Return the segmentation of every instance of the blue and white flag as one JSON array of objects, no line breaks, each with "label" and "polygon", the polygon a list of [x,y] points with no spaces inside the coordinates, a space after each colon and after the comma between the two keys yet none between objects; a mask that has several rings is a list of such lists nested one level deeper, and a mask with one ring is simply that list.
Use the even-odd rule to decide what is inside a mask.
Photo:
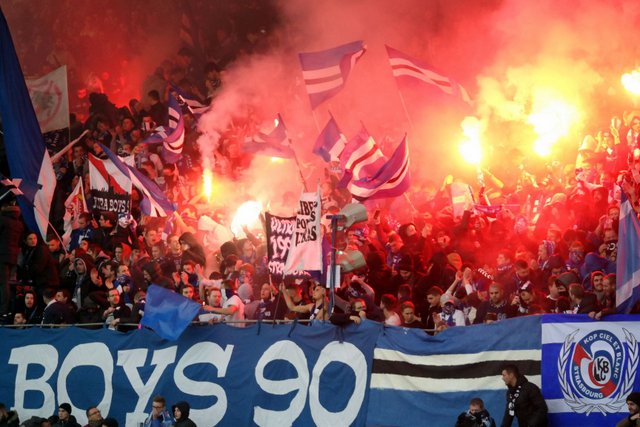
[{"label": "blue and white flag", "polygon": [[167,340],[173,341],[177,340],[184,331],[191,323],[201,309],[200,305],[194,301],[174,292],[152,284],[147,291],[144,314],[140,322],[141,325],[151,328],[161,337]]},{"label": "blue and white flag", "polygon": [[402,141],[389,159],[374,175],[358,179],[351,182],[347,187],[354,198],[360,201],[371,199],[387,198],[400,196],[409,188],[410,184],[409,161],[409,152],[406,134]]},{"label": "blue and white flag", "polygon": [[344,172],[338,186],[343,188],[347,187],[351,180],[358,180],[375,175],[383,166],[388,161],[373,138],[363,126],[361,130],[352,138],[348,142],[339,157],[341,167]]},{"label": "blue and white flag", "polygon": [[4,14],[0,10],[0,52],[2,65],[0,69],[0,115],[2,119],[4,134],[4,143],[11,175],[14,180],[21,179],[19,188],[24,197],[18,197],[23,217],[29,229],[38,232],[46,240],[51,204],[56,186],[56,176],[40,130],[38,122]]},{"label": "blue and white flag", "polygon": [[194,96],[186,92],[176,85],[170,83],[171,88],[175,93],[175,95],[180,105],[185,107],[197,120],[205,113],[210,110],[210,106],[205,104],[198,99]]},{"label": "blue and white flag", "polygon": [[334,96],[343,88],[350,73],[356,62],[367,51],[363,41],[359,40],[329,49],[321,51],[300,53],[299,57],[306,89],[309,96],[312,110],[314,109],[324,101]]},{"label": "blue and white flag", "polygon": [[163,143],[161,155],[165,162],[170,163],[175,163],[181,158],[182,152],[184,146],[185,130],[183,115],[182,110],[177,100],[174,96],[169,96],[168,107],[169,122],[167,127],[163,126],[157,127],[150,136],[148,136],[142,143],[153,144]]},{"label": "blue and white flag", "polygon": [[282,158],[293,158],[295,155],[288,138],[286,127],[280,114],[278,114],[276,127],[270,133],[258,132],[256,135],[246,138],[243,145],[243,150],[249,152],[259,155]]},{"label": "blue and white flag", "polygon": [[621,200],[619,226],[618,231],[617,268],[616,274],[617,278],[616,297],[617,311],[621,313],[629,313],[634,306],[640,299],[640,223],[634,210],[624,191],[621,191]]},{"label": "blue and white flag", "polygon": [[482,398],[490,414],[499,422],[505,409],[507,388],[501,378],[501,369],[504,364],[515,364],[528,380],[539,386],[541,382],[540,316],[531,316],[466,327],[452,327],[435,336],[430,336],[420,329],[394,328],[385,328],[385,332],[379,335],[374,352],[374,360],[370,386],[369,411],[367,421],[369,425],[413,425],[444,426],[453,425],[458,415],[467,409],[470,399],[474,397]]},{"label": "blue and white flag", "polygon": [[142,211],[145,215],[155,217],[166,217],[175,211],[175,207],[169,200],[164,193],[155,182],[143,174],[134,167],[127,164],[114,153],[101,143],[100,145],[102,149],[111,161],[115,167],[131,180],[131,184],[139,190],[142,194],[143,199],[140,205]]},{"label": "blue and white flag", "polygon": [[640,336],[640,324],[638,316],[621,315],[607,316],[604,321],[594,321],[586,315],[548,315],[542,316],[542,389],[549,411],[549,426],[575,426],[588,427],[613,426],[623,418],[629,415],[626,403],[627,396],[633,391],[637,391],[639,386],[637,375],[639,353],[638,340]]},{"label": "blue and white flag", "polygon": [[322,157],[326,162],[330,162],[333,160],[338,160],[338,157],[342,152],[346,146],[347,140],[343,133],[340,130],[332,115],[317,139],[312,152]]}]

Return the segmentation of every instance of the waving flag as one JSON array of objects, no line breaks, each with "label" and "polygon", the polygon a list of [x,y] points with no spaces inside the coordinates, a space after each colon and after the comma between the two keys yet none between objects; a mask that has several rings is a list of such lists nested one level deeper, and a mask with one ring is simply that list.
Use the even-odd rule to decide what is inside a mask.
[{"label": "waving flag", "polygon": [[56,185],[56,176],[40,130],[38,122],[4,14],[0,10],[0,52],[2,66],[0,66],[0,109],[4,130],[4,144],[12,177],[17,183],[20,178],[19,187],[24,197],[17,197],[25,221],[30,230],[38,230],[43,238],[46,238],[51,204]]},{"label": "waving flag", "polygon": [[193,320],[201,309],[200,305],[194,301],[176,293],[153,284],[148,289],[146,297],[146,302],[143,316],[140,322],[141,325],[153,329],[158,335],[164,339],[172,341],[176,341]]},{"label": "waving flag", "polygon": [[640,224],[630,201],[627,197],[623,190],[621,193],[621,198],[620,215],[618,232],[617,269],[616,274],[617,278],[616,297],[617,311],[621,313],[629,313],[634,306],[640,299]]},{"label": "waving flag", "polygon": [[332,115],[317,139],[313,149],[313,153],[319,155],[327,162],[338,159],[338,156],[341,154],[345,147],[347,142],[346,138],[340,130]]},{"label": "waving flag", "polygon": [[63,217],[64,231],[62,238],[63,243],[65,247],[69,247],[70,237],[73,229],[77,228],[79,217],[81,214],[89,212],[86,202],[82,179],[78,179],[77,184],[64,202],[65,212]]},{"label": "waving flag", "polygon": [[42,133],[69,128],[69,108],[67,84],[67,71],[66,66],[62,66],[57,69],[40,78],[26,80],[27,87],[35,110]]},{"label": "waving flag", "polygon": [[154,217],[166,217],[175,211],[173,204],[169,201],[164,193],[160,189],[155,182],[143,174],[134,167],[125,163],[114,153],[101,143],[101,147],[112,163],[121,173],[129,178],[132,185],[138,189],[142,193],[143,199],[140,206],[143,214]]},{"label": "waving flag", "polygon": [[210,106],[203,103],[198,99],[194,96],[186,92],[179,87],[170,82],[171,88],[174,92],[180,106],[184,106],[197,120],[205,113],[210,109]]},{"label": "waving flag", "polygon": [[290,145],[285,125],[279,113],[276,127],[269,133],[258,132],[256,135],[247,138],[244,142],[243,147],[244,151],[250,152],[259,155],[283,158],[294,158],[294,152]]},{"label": "waving flag", "polygon": [[410,184],[409,161],[409,153],[406,134],[402,141],[388,161],[371,177],[365,177],[351,182],[347,187],[355,199],[362,201],[369,199],[396,197],[401,195],[408,189]]},{"label": "waving flag", "polygon": [[306,89],[309,96],[312,109],[314,109],[324,101],[336,95],[344,86],[349,74],[355,63],[364,53],[366,49],[363,41],[359,40],[323,51],[299,53],[299,57]]},{"label": "waving flag", "polygon": [[368,132],[363,126],[358,134],[349,141],[342,152],[339,157],[342,168],[345,172],[338,185],[345,188],[352,179],[357,180],[375,175],[386,162],[386,158]]},{"label": "waving flag", "polygon": [[157,127],[152,134],[145,139],[142,143],[153,144],[162,143],[163,145],[161,156],[168,163],[175,163],[181,158],[181,154],[184,146],[185,129],[183,116],[181,108],[177,100],[174,96],[170,96],[168,104],[169,118],[169,122],[167,127],[161,126]]},{"label": "waving flag", "polygon": [[393,75],[399,84],[406,81],[421,81],[427,84],[435,86],[443,92],[461,99],[470,105],[471,101],[467,92],[463,87],[452,79],[441,74],[432,67],[399,51],[388,46],[386,47]]}]

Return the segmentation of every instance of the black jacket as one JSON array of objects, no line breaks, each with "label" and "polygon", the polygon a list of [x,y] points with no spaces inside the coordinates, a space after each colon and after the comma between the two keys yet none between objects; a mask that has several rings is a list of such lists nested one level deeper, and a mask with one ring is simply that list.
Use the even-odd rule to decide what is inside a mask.
[{"label": "black jacket", "polygon": [[190,409],[190,405],[185,401],[181,401],[172,406],[172,412],[176,412],[175,411],[176,406],[180,410],[181,414],[180,419],[175,422],[174,427],[197,427],[195,423],[191,420],[189,418]]},{"label": "black jacket", "polygon": [[545,427],[548,425],[547,416],[548,411],[546,403],[539,388],[534,384],[530,382],[522,375],[518,380],[516,386],[507,390],[506,395],[507,400],[503,419],[501,427],[511,427],[514,417],[509,414],[509,401],[510,395],[517,393],[518,387],[521,386],[520,392],[515,401],[515,416],[520,427]]},{"label": "black jacket", "polygon": [[12,265],[16,265],[20,251],[20,243],[24,229],[23,223],[20,217],[20,208],[17,206],[6,206],[0,212],[0,263],[4,263]]}]

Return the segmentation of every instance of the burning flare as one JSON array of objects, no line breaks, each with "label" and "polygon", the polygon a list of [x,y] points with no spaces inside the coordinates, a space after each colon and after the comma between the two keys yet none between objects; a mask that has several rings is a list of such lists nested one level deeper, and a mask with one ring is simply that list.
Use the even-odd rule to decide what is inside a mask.
[{"label": "burning flare", "polygon": [[562,100],[556,99],[547,99],[537,102],[527,120],[533,127],[538,137],[534,144],[533,149],[539,156],[546,157],[550,155],[553,147],[559,139],[567,135],[578,117],[578,113],[575,107]]},{"label": "burning flare", "polygon": [[241,204],[238,208],[231,223],[231,232],[237,237],[245,235],[242,229],[244,226],[251,228],[260,224],[260,215],[262,211],[262,204],[258,201],[248,201]]},{"label": "burning flare", "polygon": [[628,73],[623,74],[621,77],[621,82],[624,88],[629,92],[634,95],[640,95],[640,69],[636,69]]},{"label": "burning flare", "polygon": [[479,165],[482,159],[482,149],[480,140],[480,136],[482,131],[482,124],[476,117],[468,116],[462,121],[461,125],[465,139],[459,146],[459,150],[462,157],[466,162],[476,165]]},{"label": "burning flare", "polygon": [[213,191],[213,176],[212,172],[209,168],[205,168],[203,172],[203,192],[208,202],[212,201],[211,200],[212,195]]}]

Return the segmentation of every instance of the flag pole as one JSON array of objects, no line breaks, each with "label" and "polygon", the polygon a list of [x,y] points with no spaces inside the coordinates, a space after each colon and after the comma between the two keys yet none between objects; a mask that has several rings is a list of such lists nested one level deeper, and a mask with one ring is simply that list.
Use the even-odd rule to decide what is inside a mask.
[{"label": "flag pole", "polygon": [[407,109],[404,98],[400,90],[398,88],[397,92],[399,96],[405,115],[408,121],[412,131],[415,136],[415,128],[412,121]]},{"label": "flag pole", "polygon": [[287,140],[292,151],[294,160],[296,164],[299,174],[301,180],[303,184],[304,190],[306,192],[308,192],[308,189],[306,181],[302,172],[298,157],[292,143],[292,139],[287,135]]}]

